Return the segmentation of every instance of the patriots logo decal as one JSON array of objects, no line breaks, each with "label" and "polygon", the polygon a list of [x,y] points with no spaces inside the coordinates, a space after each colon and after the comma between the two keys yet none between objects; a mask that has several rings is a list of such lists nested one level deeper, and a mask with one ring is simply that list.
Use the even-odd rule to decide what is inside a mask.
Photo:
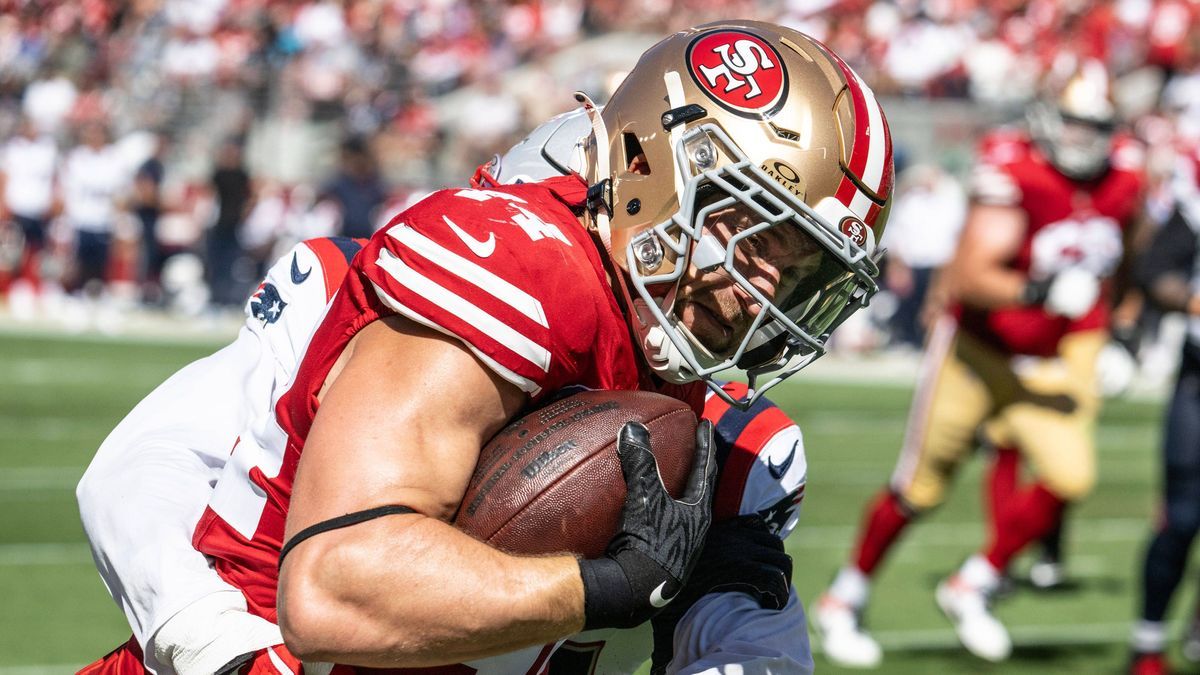
[{"label": "patriots logo decal", "polygon": [[287,304],[281,297],[277,288],[271,283],[264,283],[250,299],[250,309],[253,316],[262,321],[264,326],[275,323],[281,316]]}]

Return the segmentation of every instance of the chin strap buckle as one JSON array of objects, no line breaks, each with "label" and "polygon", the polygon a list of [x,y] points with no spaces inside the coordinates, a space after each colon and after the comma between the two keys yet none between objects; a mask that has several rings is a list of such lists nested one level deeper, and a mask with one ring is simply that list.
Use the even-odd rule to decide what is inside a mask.
[{"label": "chin strap buckle", "polygon": [[606,178],[588,187],[587,192],[585,205],[590,214],[594,217],[602,210],[605,215],[611,216],[613,208],[612,186],[611,179]]}]

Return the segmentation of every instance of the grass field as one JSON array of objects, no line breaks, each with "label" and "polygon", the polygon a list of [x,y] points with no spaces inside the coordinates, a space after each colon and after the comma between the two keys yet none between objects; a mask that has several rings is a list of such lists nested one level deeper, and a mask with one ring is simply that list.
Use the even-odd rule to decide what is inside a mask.
[{"label": "grass field", "polygon": [[[79,523],[72,490],[97,445],[122,416],[147,392],[181,365],[213,350],[216,344],[171,345],[158,343],[0,335],[0,642],[0,674],[63,673],[96,658],[128,637],[129,631],[96,574]],[[933,585],[979,545],[984,535],[979,522],[979,461],[967,467],[949,503],[911,531],[887,564],[876,586],[868,621],[888,651],[882,673],[1117,673],[1125,657],[1124,643],[1136,593],[1134,579],[1155,501],[1160,403],[1119,401],[1108,405],[1099,428],[1100,484],[1093,496],[1073,513],[1069,531],[1070,564],[1076,583],[1073,589],[1045,596],[1023,589],[996,609],[1013,631],[1017,648],[1010,663],[992,666],[963,653],[932,601]],[[909,397],[907,386],[882,382],[848,385],[811,378],[782,387],[773,396],[805,429],[810,474],[800,528],[788,543],[796,562],[796,585],[806,602],[815,597],[845,557],[864,503],[889,476],[901,436]],[[1191,578],[1175,608],[1180,615],[1190,607],[1193,591]],[[817,655],[817,672],[838,672]]]}]

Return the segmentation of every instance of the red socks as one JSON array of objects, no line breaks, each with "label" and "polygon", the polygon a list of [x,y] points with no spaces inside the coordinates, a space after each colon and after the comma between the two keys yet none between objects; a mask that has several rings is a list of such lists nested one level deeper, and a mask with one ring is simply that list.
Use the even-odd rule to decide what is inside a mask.
[{"label": "red socks", "polygon": [[862,529],[862,536],[858,543],[854,560],[858,569],[868,576],[872,574],[899,534],[911,520],[912,516],[904,510],[899,501],[890,491],[886,490],[872,503]]},{"label": "red socks", "polygon": [[1020,454],[1016,448],[1008,447],[995,448],[995,457],[988,479],[987,501],[984,506],[990,517],[990,523],[994,532],[998,527],[998,523],[1002,521],[1006,510],[1010,508],[1017,491],[1018,477],[1020,466]]},{"label": "red socks", "polygon": [[1030,543],[1040,538],[1052,530],[1061,517],[1065,502],[1049,491],[1039,482],[1015,494],[1000,511],[1000,517],[995,523],[992,541],[986,551],[986,559],[998,570],[1004,571],[1013,557]]}]

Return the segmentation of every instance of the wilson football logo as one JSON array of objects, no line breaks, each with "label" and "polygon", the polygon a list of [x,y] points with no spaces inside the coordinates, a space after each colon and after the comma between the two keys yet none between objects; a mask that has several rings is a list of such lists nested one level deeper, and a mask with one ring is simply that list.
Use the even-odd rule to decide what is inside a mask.
[{"label": "wilson football logo", "polygon": [[783,105],[787,91],[787,74],[778,51],[758,36],[742,31],[720,30],[701,35],[692,42],[688,49],[687,60],[691,76],[707,95],[727,110],[744,117],[760,118],[776,111]]}]

